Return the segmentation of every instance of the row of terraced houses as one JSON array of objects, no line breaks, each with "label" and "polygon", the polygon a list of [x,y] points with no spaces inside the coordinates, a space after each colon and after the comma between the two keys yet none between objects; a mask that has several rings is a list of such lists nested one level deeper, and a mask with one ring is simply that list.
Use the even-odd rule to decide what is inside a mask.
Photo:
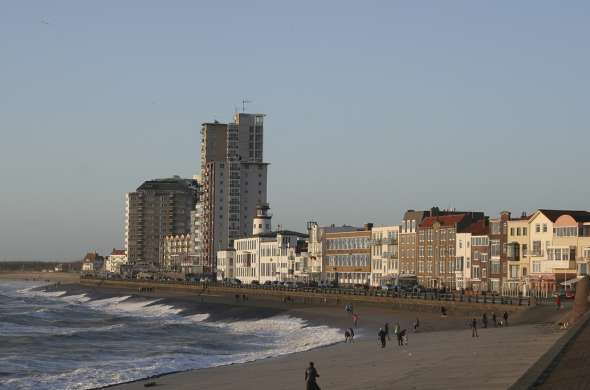
[{"label": "row of terraced houses", "polygon": [[482,212],[432,209],[419,211],[409,210],[405,213],[400,225],[374,226],[369,223],[361,227],[347,226],[321,226],[315,222],[307,223],[307,233],[271,229],[270,215],[266,206],[260,209],[254,221],[253,235],[235,240],[233,246],[217,253],[217,272],[219,278],[237,278],[246,283],[257,282],[297,280],[336,281],[341,285],[364,284],[374,286],[397,283],[401,279],[414,280],[423,287],[452,290],[471,290],[477,292],[495,292],[507,295],[548,295],[557,289],[571,285],[578,276],[587,274],[590,260],[590,213],[586,211],[540,209],[529,215],[512,216],[510,212],[504,212],[492,219]]}]

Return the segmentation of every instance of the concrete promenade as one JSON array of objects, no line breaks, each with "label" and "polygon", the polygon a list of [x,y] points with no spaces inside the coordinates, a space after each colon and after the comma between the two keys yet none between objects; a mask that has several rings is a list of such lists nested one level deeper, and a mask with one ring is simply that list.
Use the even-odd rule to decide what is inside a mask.
[{"label": "concrete promenade", "polygon": [[[438,389],[445,388],[468,389],[506,389],[524,373],[564,332],[557,330],[552,321],[542,320],[535,323],[502,328],[479,329],[479,338],[473,338],[467,324],[460,330],[443,331],[409,334],[409,347],[398,347],[393,340],[384,350],[378,345],[374,329],[360,331],[365,337],[353,344],[340,343],[330,347],[249,363],[178,373],[155,379],[158,389],[228,389],[280,388],[288,390],[304,389],[303,374],[309,361],[314,361],[320,374],[319,384],[324,389],[356,390],[361,389],[389,390],[394,389]],[[123,390],[144,389],[145,380],[115,387]]]}]

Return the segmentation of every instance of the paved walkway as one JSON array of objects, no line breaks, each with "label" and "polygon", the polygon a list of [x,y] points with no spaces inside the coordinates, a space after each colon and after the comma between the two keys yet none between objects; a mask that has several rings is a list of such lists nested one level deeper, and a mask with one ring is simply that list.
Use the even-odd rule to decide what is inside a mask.
[{"label": "paved walkway", "polygon": [[550,369],[547,376],[541,385],[534,387],[536,389],[566,389],[570,390],[583,389],[590,389],[590,322],[587,322],[583,327],[578,335],[565,349],[559,357],[556,365]]}]

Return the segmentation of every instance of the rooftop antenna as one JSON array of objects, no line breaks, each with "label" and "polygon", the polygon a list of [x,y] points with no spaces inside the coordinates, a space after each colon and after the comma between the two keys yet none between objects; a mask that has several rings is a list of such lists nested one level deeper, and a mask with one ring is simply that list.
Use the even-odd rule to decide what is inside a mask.
[{"label": "rooftop antenna", "polygon": [[247,99],[243,99],[242,102],[242,112],[245,112],[245,108],[246,104],[252,103],[252,101]]}]

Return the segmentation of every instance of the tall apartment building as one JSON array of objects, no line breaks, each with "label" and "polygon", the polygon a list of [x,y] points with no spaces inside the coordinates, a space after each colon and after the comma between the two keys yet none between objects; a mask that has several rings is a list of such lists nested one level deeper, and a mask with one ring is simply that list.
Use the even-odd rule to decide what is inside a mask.
[{"label": "tall apartment building", "polygon": [[141,262],[162,265],[164,253],[164,238],[168,235],[175,235],[186,234],[190,232],[190,215],[196,204],[198,191],[198,183],[192,179],[185,179],[176,176],[169,178],[146,181],[134,192],[127,193],[126,202],[125,245],[129,262],[134,263]]},{"label": "tall apartment building", "polygon": [[503,285],[503,294],[508,295],[517,296],[521,294],[527,296],[527,289],[525,281],[528,273],[529,268],[527,260],[528,256],[529,233],[528,230],[528,217],[524,214],[519,218],[514,218],[508,221],[507,250],[507,258],[508,272],[506,281]]},{"label": "tall apartment building", "polygon": [[235,113],[233,123],[203,123],[201,130],[201,166],[202,192],[201,196],[202,208],[193,220],[200,220],[200,224],[193,223],[193,235],[201,238],[202,245],[199,251],[203,264],[215,269],[217,252],[231,247],[235,239],[252,235],[252,221],[256,214],[256,207],[267,202],[267,163],[263,162],[263,124],[264,114]]}]

